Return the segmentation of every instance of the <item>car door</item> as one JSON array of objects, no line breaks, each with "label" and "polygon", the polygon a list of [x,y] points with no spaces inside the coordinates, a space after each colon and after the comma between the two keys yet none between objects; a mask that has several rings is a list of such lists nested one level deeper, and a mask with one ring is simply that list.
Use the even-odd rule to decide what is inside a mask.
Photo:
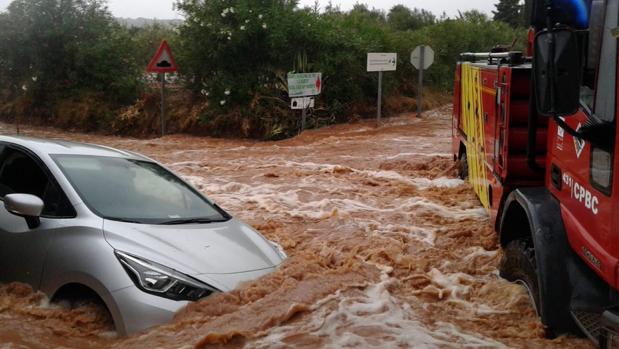
[{"label": "car door", "polygon": [[42,214],[40,226],[30,230],[24,218],[16,216],[8,212],[2,203],[0,203],[0,282],[11,282],[15,281],[27,283],[37,289],[40,283],[41,275],[48,247],[54,231],[63,227],[62,218],[75,217],[75,212],[51,174],[42,161],[26,150],[8,145],[3,145],[0,157],[0,201],[8,194],[18,193],[34,195],[42,199],[45,205]]}]

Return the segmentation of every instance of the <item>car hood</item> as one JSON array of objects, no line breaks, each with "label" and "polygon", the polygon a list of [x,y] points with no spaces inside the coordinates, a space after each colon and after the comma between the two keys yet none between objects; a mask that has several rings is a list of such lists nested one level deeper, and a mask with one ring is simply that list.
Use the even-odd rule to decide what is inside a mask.
[{"label": "car hood", "polygon": [[274,267],[281,263],[282,259],[273,246],[260,234],[239,220],[233,219],[225,223],[202,224],[170,225],[153,225],[135,224],[108,220],[104,220],[104,234],[107,241],[114,249],[140,257],[166,266],[188,275],[245,273]]}]

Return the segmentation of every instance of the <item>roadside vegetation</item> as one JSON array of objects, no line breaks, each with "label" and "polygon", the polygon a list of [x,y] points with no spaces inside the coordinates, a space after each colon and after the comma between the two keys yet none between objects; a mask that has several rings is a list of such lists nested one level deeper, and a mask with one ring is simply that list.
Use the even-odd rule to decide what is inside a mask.
[{"label": "roadside vegetation", "polygon": [[385,74],[385,94],[387,114],[415,109],[416,73],[409,61],[410,51],[419,44],[431,45],[436,53],[436,62],[426,75],[430,91],[429,104],[445,103],[451,87],[454,67],[460,53],[467,51],[487,51],[499,44],[509,44],[520,38],[519,47],[524,46],[525,31],[519,19],[524,10],[517,1],[501,0],[494,15],[497,21],[477,11],[461,13],[454,19],[399,5],[386,12],[358,5],[348,12],[333,6],[301,8],[291,0],[235,0],[213,1],[180,0],[175,5],[186,20],[175,28],[161,23],[137,28],[122,26],[107,10],[105,0],[15,0],[0,16],[0,104],[0,117],[5,120],[48,124],[69,128],[146,136],[155,134],[158,129],[159,103],[157,80],[143,71],[162,39],[168,39],[181,70],[171,87],[169,99],[169,130],[178,132],[274,139],[290,137],[298,132],[299,114],[290,110],[287,96],[286,76],[288,72],[322,72],[325,86],[310,119],[310,128],[371,116],[375,111],[377,75],[366,72],[366,53],[371,52],[398,52],[398,72]]}]

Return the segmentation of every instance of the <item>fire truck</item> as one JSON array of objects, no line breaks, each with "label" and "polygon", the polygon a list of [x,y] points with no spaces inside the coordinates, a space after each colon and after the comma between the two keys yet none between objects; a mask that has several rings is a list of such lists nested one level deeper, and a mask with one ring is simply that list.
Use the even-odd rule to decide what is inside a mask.
[{"label": "fire truck", "polygon": [[526,51],[494,50],[495,52],[462,54],[456,69],[453,120],[453,153],[461,176],[467,178],[490,216],[504,252],[500,267],[501,277],[525,286],[549,338],[564,334],[585,334],[601,348],[619,348],[619,165],[617,131],[619,0],[538,0],[533,3],[532,27]]}]

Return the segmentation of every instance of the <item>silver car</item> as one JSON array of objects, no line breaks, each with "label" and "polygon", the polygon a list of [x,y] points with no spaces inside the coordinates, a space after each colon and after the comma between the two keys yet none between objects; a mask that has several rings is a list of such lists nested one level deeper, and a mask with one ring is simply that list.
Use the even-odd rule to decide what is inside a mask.
[{"label": "silver car", "polygon": [[241,282],[255,279],[272,271],[287,257],[279,245],[268,240],[249,226],[234,218],[171,172],[149,158],[133,153],[100,146],[18,137],[0,137],[0,196],[5,205],[0,205],[0,282],[25,282],[55,299],[93,294],[108,308],[119,335],[125,335],[170,321],[175,313],[189,302],[198,300],[215,292],[223,292],[233,289]]}]

